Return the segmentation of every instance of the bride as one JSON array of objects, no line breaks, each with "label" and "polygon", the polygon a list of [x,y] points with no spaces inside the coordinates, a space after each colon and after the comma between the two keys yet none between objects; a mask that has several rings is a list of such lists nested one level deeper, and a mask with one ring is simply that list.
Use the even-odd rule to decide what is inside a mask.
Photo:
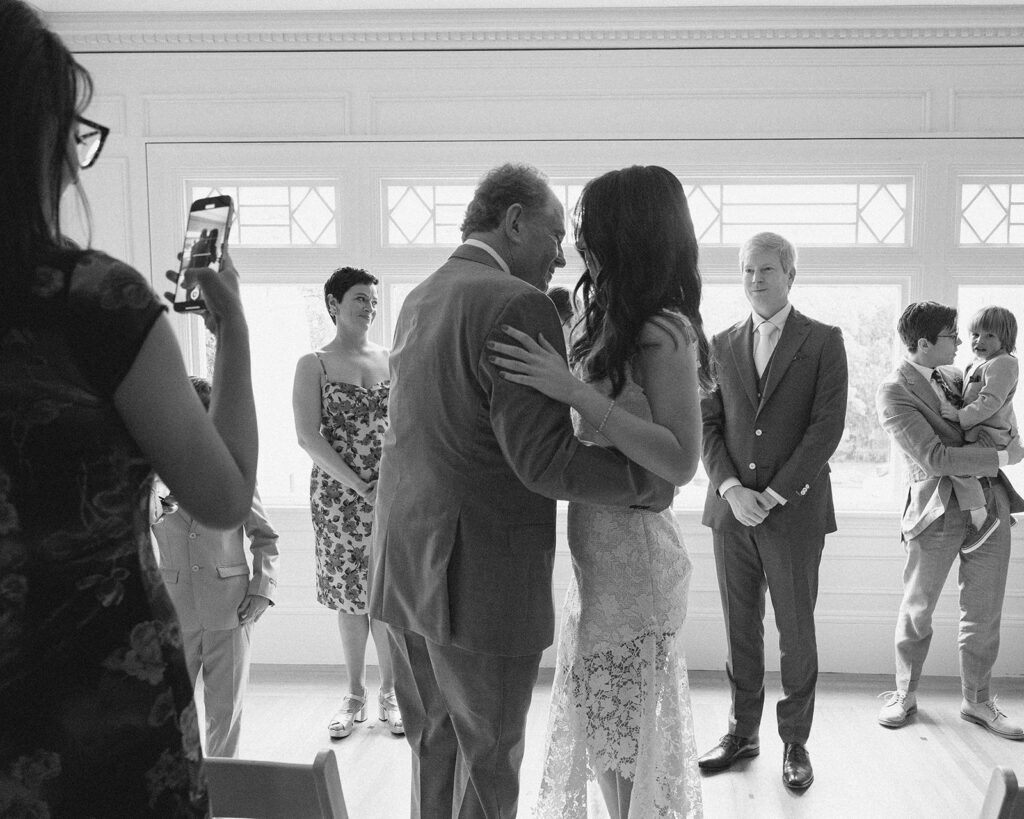
[{"label": "bride", "polygon": [[[563,613],[538,815],[563,819],[587,816],[587,781],[597,779],[611,819],[702,816],[702,803],[686,666],[680,632],[685,617],[691,566],[671,508],[663,512],[569,503],[568,536],[574,572]],[[605,174],[587,183],[575,210],[575,243],[587,267],[575,290],[582,293],[583,313],[575,327],[569,357],[575,377],[554,345],[542,336],[535,340],[512,327],[505,330],[518,344],[494,344],[494,359],[507,379],[531,387],[573,408],[577,436],[594,445],[617,448],[632,460],[678,486],[691,481],[699,461],[701,436],[699,387],[707,387],[707,344],[699,311],[701,295],[697,242],[683,189],[674,175],[658,166],[635,166]]]}]

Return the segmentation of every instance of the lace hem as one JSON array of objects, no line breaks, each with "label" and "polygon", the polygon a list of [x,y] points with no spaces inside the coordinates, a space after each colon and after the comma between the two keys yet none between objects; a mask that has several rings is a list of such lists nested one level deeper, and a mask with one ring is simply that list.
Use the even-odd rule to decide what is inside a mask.
[{"label": "lace hem", "polygon": [[587,784],[603,771],[613,771],[633,782],[630,817],[701,817],[703,813],[687,671],[678,633],[643,633],[625,644],[605,647],[591,655],[560,657],[553,689],[541,792],[535,815],[555,819],[584,819],[587,815]]}]

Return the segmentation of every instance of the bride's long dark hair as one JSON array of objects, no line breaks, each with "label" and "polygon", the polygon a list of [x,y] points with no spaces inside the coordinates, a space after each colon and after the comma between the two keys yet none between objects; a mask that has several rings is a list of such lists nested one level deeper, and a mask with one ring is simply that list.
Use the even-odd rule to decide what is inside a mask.
[{"label": "bride's long dark hair", "polygon": [[673,321],[672,314],[682,314],[689,322],[688,336],[697,344],[699,386],[708,391],[712,385],[708,362],[708,345],[700,312],[702,282],[698,267],[698,246],[685,194],[677,177],[660,166],[635,166],[606,173],[587,183],[574,210],[575,241],[586,246],[599,267],[599,272],[586,270],[574,289],[583,306],[570,356],[571,364],[581,364],[587,380],[610,379],[613,398],[623,390],[628,362],[639,352],[642,327],[650,320],[664,324]]}]

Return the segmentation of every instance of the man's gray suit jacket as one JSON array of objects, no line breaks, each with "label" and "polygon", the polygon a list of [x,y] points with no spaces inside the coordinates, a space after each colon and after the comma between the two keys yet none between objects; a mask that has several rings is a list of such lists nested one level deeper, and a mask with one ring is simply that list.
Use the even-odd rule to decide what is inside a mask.
[{"label": "man's gray suit jacket", "polygon": [[761,394],[751,348],[752,331],[750,318],[714,336],[711,345],[718,388],[702,402],[703,428],[703,460],[709,481],[702,523],[714,529],[742,528],[717,490],[726,479],[736,477],[743,486],[761,492],[769,486],[786,500],[786,505],[772,510],[762,525],[770,529],[780,525],[795,536],[820,537],[836,530],[828,460],[836,449],[844,432],[848,383],[847,364],[841,329],[811,319],[792,309],[773,354]]},{"label": "man's gray suit jacket", "polygon": [[488,358],[487,340],[510,341],[500,328],[508,324],[565,350],[558,315],[548,296],[502,270],[485,250],[463,244],[438,271],[411,291],[399,314],[391,357],[390,426],[384,438],[371,565],[370,616],[438,643],[493,655],[520,656],[538,653],[554,641],[554,619],[551,582],[555,544],[555,497],[615,506],[641,505],[659,509],[671,503],[672,487],[609,450],[584,445],[574,437],[568,408],[527,387],[504,380]]}]

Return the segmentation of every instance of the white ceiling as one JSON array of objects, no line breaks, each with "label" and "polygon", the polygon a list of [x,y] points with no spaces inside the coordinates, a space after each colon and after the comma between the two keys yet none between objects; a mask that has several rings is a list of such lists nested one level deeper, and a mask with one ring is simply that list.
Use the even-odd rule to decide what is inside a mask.
[{"label": "white ceiling", "polygon": [[84,13],[105,12],[128,13],[175,12],[229,12],[350,11],[494,9],[605,9],[616,8],[639,9],[685,7],[808,7],[829,8],[836,7],[925,6],[934,7],[993,6],[1003,7],[1024,6],[1016,0],[784,0],[746,0],[742,3],[731,0],[646,0],[637,3],[625,0],[29,0],[46,13]]}]

